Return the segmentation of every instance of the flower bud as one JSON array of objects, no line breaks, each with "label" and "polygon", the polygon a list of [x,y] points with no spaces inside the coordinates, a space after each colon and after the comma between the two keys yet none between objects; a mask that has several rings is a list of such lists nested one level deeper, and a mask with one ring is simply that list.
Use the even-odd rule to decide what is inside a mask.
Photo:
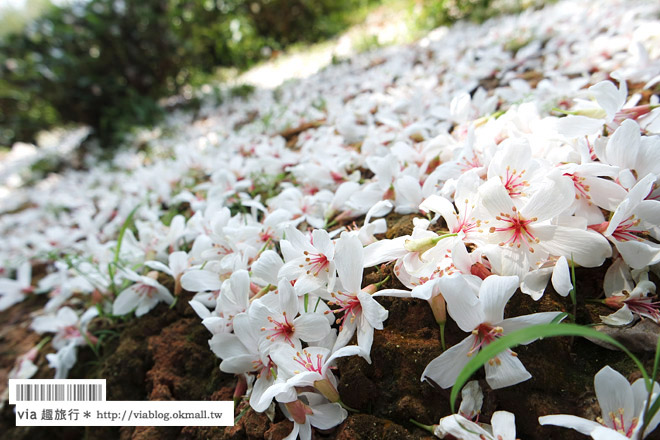
[{"label": "flower bud", "polygon": [[377,290],[377,286],[374,284],[370,284],[362,289],[362,291],[371,295],[373,295]]},{"label": "flower bud", "polygon": [[624,306],[624,301],[629,297],[626,295],[616,295],[609,297],[605,298],[604,303],[604,304],[613,309],[619,309]]},{"label": "flower bud", "polygon": [[405,241],[404,245],[405,249],[411,252],[418,252],[422,253],[432,248],[437,244],[441,237],[440,236],[431,237],[420,239],[409,239]]},{"label": "flower bud", "polygon": [[445,323],[447,319],[446,314],[446,303],[441,293],[432,297],[429,301],[436,322],[440,325]]},{"label": "flower bud", "polygon": [[585,109],[581,109],[570,112],[570,114],[577,115],[585,116],[590,118],[601,119],[606,118],[607,114],[605,110],[601,108],[589,108]]},{"label": "flower bud", "polygon": [[492,273],[484,264],[478,262],[472,265],[470,270],[471,274],[476,276],[484,280],[489,276],[493,274]]},{"label": "flower bud", "polygon": [[339,393],[332,383],[327,379],[321,379],[323,380],[318,380],[314,382],[314,387],[324,396],[332,403],[338,402],[340,399]]},{"label": "flower bud", "polygon": [[306,416],[313,414],[312,409],[299,400],[296,400],[292,402],[283,403],[291,415],[294,421],[299,424],[304,424],[306,420]]}]

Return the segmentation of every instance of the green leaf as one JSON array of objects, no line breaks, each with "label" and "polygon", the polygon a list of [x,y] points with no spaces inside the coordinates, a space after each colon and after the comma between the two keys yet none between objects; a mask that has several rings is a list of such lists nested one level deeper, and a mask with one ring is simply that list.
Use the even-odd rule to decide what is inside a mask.
[{"label": "green leaf", "polygon": [[119,260],[119,256],[122,243],[126,230],[130,224],[135,213],[140,206],[139,204],[133,208],[133,209],[128,215],[121,228],[119,232],[113,260],[116,265]]},{"label": "green leaf", "polygon": [[644,413],[644,422],[640,431],[640,438],[643,438],[646,429],[648,425],[660,408],[660,395],[656,399],[651,406],[651,402],[653,391],[653,384],[657,379],[658,368],[660,364],[660,338],[657,339],[654,363],[651,378],[651,386],[649,387],[647,382],[648,395]]},{"label": "green leaf", "polygon": [[[643,438],[645,434],[648,425],[660,408],[660,396],[657,396],[652,405],[645,411],[644,419],[644,423],[640,431],[639,438]],[[651,392],[649,395],[649,401],[650,403]]]},{"label": "green leaf", "polygon": [[131,222],[133,217],[140,205],[138,203],[128,215],[121,228],[118,235],[117,242],[115,249],[114,256],[112,264],[108,264],[108,270],[110,277],[111,283],[111,287],[115,295],[117,295],[117,291],[116,286],[114,281],[114,277],[117,265],[118,265],[121,246],[126,230]]},{"label": "green leaf", "polygon": [[635,363],[643,375],[648,388],[651,381],[642,363],[624,346],[612,337],[597,331],[591,328],[574,324],[561,324],[540,324],[518,330],[502,337],[484,347],[474,358],[469,361],[460,373],[451,391],[450,400],[452,411],[455,412],[455,403],[459,392],[472,375],[487,362],[502,352],[523,343],[540,338],[559,336],[579,336],[602,340],[618,348],[627,354]]}]

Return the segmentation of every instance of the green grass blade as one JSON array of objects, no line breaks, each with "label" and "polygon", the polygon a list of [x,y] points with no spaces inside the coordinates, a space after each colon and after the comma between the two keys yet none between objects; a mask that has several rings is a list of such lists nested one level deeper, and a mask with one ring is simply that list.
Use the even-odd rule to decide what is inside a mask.
[{"label": "green grass blade", "polygon": [[[649,423],[653,418],[660,408],[660,396],[658,396],[653,403],[649,408],[645,410],[644,415],[644,423],[641,429],[639,438],[644,438],[646,429]],[[650,393],[648,401],[650,402],[651,395]]]},{"label": "green grass blade", "polygon": [[652,382],[650,387],[647,386],[648,394],[644,412],[644,422],[640,431],[640,438],[643,438],[646,429],[649,423],[658,411],[660,408],[660,396],[656,399],[651,406],[651,402],[653,391],[653,384],[657,379],[658,368],[660,363],[660,339],[659,337],[656,346],[654,364],[651,377]]},{"label": "green grass blade", "polygon": [[554,318],[551,322],[551,324],[554,324],[559,323],[566,317],[571,317],[574,321],[574,316],[567,312],[562,312]]},{"label": "green grass blade", "polygon": [[140,205],[138,203],[128,215],[121,228],[119,232],[116,245],[112,264],[108,264],[108,270],[110,277],[111,288],[114,294],[117,295],[117,289],[115,284],[114,277],[119,260],[119,258],[122,242],[126,231],[131,222],[133,217]]},{"label": "green grass blade", "polygon": [[455,403],[459,392],[472,375],[487,362],[502,352],[523,343],[539,338],[559,336],[578,336],[599,339],[618,348],[627,354],[635,363],[643,375],[648,387],[651,383],[649,376],[640,360],[635,356],[619,342],[610,336],[599,332],[591,328],[573,324],[561,324],[540,324],[518,330],[502,337],[484,347],[476,356],[469,361],[460,373],[451,391],[450,401],[452,410],[455,413]]},{"label": "green grass blade", "polygon": [[115,249],[114,258],[113,260],[116,265],[119,260],[119,256],[122,243],[125,233],[132,220],[133,217],[137,210],[141,205],[139,204],[133,208],[133,209],[128,215],[121,228],[118,235],[116,248]]}]

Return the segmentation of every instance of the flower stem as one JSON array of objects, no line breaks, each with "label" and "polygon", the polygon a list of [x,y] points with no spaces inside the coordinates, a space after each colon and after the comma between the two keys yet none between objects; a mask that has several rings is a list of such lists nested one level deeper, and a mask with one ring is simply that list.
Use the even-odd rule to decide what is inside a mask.
[{"label": "flower stem", "polygon": [[434,432],[434,430],[432,425],[425,425],[420,423],[413,419],[409,419],[409,421],[418,427],[427,431],[431,433],[432,435]]},{"label": "flower stem", "polygon": [[441,342],[442,350],[445,351],[446,351],[445,335],[445,328],[446,322],[439,322],[440,332]]},{"label": "flower stem", "polygon": [[347,405],[340,399],[335,403],[339,403],[342,407],[348,411],[352,412],[357,413],[360,411]]},{"label": "flower stem", "polygon": [[386,283],[390,279],[390,275],[389,274],[386,278],[374,284],[374,286],[376,286],[378,288],[382,285]]},{"label": "flower stem", "polygon": [[49,336],[45,336],[35,347],[37,351],[40,351],[52,338]]}]

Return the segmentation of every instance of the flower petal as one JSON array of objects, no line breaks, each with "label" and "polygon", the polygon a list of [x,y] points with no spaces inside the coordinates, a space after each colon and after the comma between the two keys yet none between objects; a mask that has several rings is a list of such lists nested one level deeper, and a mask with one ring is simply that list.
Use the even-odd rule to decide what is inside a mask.
[{"label": "flower petal", "polygon": [[363,247],[357,236],[344,232],[336,244],[336,257],[335,259],[338,275],[342,285],[350,293],[358,293],[361,289],[362,275],[364,264],[364,252]]},{"label": "flower petal", "polygon": [[133,285],[121,292],[114,302],[112,311],[113,315],[124,315],[130,312],[137,307],[140,300],[139,295],[135,292],[134,287],[137,285]]},{"label": "flower petal", "polygon": [[151,261],[146,261],[145,260],[144,265],[150,268],[164,273],[168,275],[173,276],[173,274],[170,268],[166,265],[161,262],[157,261],[149,260]]},{"label": "flower petal", "polygon": [[527,371],[517,356],[513,356],[511,352],[507,351],[498,355],[493,364],[485,363],[486,381],[492,389],[498,389],[514,385],[532,378],[531,374]]},{"label": "flower petal", "polygon": [[[546,324],[551,322],[562,312],[542,312],[510,318],[503,320],[499,324],[503,329],[503,334],[508,334],[514,331],[534,325],[541,324]],[[537,339],[532,339],[521,344],[528,344]]]},{"label": "flower petal", "polygon": [[[633,392],[635,403],[635,416],[641,416],[648,396],[648,393],[644,379],[640,378],[634,382],[631,386]],[[645,432],[650,433],[655,430],[655,429],[660,422],[660,412],[656,412],[656,413],[647,426]],[[656,398],[657,399],[660,393],[660,385],[656,382],[654,382],[652,400],[652,404]]]},{"label": "flower petal", "polygon": [[631,169],[635,167],[640,147],[640,128],[638,124],[631,119],[625,119],[609,139],[605,149],[607,160],[610,164],[619,166],[624,169]]},{"label": "flower petal", "polygon": [[493,275],[486,278],[481,285],[479,292],[479,300],[482,304],[485,322],[496,324],[503,320],[503,315],[504,309],[508,301],[513,295],[517,289],[519,284],[519,280],[517,276],[503,276]]},{"label": "flower petal", "polygon": [[556,226],[551,240],[541,241],[540,245],[552,255],[557,256],[565,256],[567,259],[572,258],[575,263],[584,267],[596,267],[601,266],[605,259],[611,256],[611,246],[605,238],[599,233],[589,230],[583,230],[560,226]]},{"label": "flower petal", "polygon": [[589,435],[594,429],[603,426],[596,422],[572,415],[558,414],[560,415],[550,415],[539,417],[539,423],[542,425],[551,425],[564,427],[576,430],[582,434]]},{"label": "flower petal", "polygon": [[471,335],[459,343],[451,347],[429,363],[422,374],[422,380],[430,379],[442,388],[449,388],[454,384],[459,374],[463,368],[471,358],[468,355],[475,341],[475,337]]},{"label": "flower petal", "polygon": [[590,433],[591,437],[595,440],[630,440],[627,436],[619,433],[612,429],[603,426],[599,426]]},{"label": "flower petal", "polygon": [[274,250],[265,250],[256,261],[252,264],[251,269],[253,277],[260,279],[272,285],[277,285],[278,279],[278,272],[283,265],[283,262],[280,256]]},{"label": "flower petal", "polygon": [[625,290],[631,292],[634,288],[634,282],[629,268],[622,258],[616,258],[609,268],[608,268],[604,277],[603,288],[606,296],[608,297],[615,293],[620,293]]},{"label": "flower petal", "polygon": [[449,314],[463,331],[470,332],[480,324],[485,321],[485,316],[482,305],[478,297],[465,278],[459,274],[456,274],[439,278],[438,286],[446,301]]},{"label": "flower petal", "polygon": [[329,429],[341,423],[348,415],[346,410],[337,403],[328,403],[312,407],[313,414],[306,416],[311,425],[319,429]]},{"label": "flower petal", "polygon": [[405,240],[409,239],[409,236],[402,236],[391,240],[387,239],[377,241],[369,245],[364,248],[364,267],[371,267],[385,262],[389,262],[402,257],[408,253],[404,246]]},{"label": "flower petal", "polygon": [[604,120],[591,118],[586,116],[578,115],[571,115],[557,120],[556,128],[559,133],[569,138],[581,137],[599,132],[603,126]]},{"label": "flower petal", "polygon": [[181,284],[184,289],[191,292],[199,292],[209,290],[217,290],[221,288],[222,284],[219,274],[206,270],[192,270],[182,275]]},{"label": "flower petal", "polygon": [[[333,351],[337,350],[342,347],[346,346],[353,336],[357,328],[357,323],[358,319],[351,319],[348,316],[343,322],[334,345],[332,349]],[[367,362],[371,363],[370,359],[367,351]]]},{"label": "flower petal", "polygon": [[493,428],[493,436],[499,440],[516,440],[515,417],[512,413],[505,411],[497,411],[493,413],[491,420],[491,424]]},{"label": "flower petal", "polygon": [[643,240],[641,241],[632,240],[628,241],[617,241],[615,244],[617,249],[620,253],[626,263],[633,269],[641,269],[647,266],[660,262],[660,245],[649,241]]},{"label": "flower petal", "polygon": [[531,296],[533,300],[537,301],[542,297],[552,272],[552,268],[542,268],[528,272],[523,278],[520,287],[523,293]]},{"label": "flower petal", "polygon": [[331,356],[326,359],[322,368],[322,375],[325,376],[327,371],[332,365],[335,359],[342,357],[354,356],[355,355],[364,356],[364,351],[358,346],[352,345],[343,347],[335,351]]},{"label": "flower petal", "polygon": [[495,177],[490,179],[479,188],[479,195],[484,207],[485,207],[492,216],[497,216],[503,213],[511,213],[514,207],[513,202],[499,177]]},{"label": "flower petal", "polygon": [[379,330],[383,330],[383,321],[387,319],[388,315],[388,311],[384,307],[374,300],[372,296],[363,291],[360,291],[357,296],[360,302],[363,316],[364,316],[371,326]]},{"label": "flower petal", "polygon": [[368,363],[371,363],[370,356],[368,355],[371,351],[372,343],[373,345],[374,328],[367,320],[362,313],[357,320],[357,337],[358,345],[364,353],[368,354],[367,355],[366,359]]},{"label": "flower petal", "polygon": [[293,322],[295,330],[295,336],[305,341],[317,341],[323,339],[330,331],[330,327],[326,318],[322,314],[316,313],[305,313],[296,318]]},{"label": "flower petal", "polygon": [[624,326],[630,324],[634,320],[634,316],[632,312],[625,303],[620,309],[613,313],[609,315],[605,316],[600,316],[602,322],[608,325],[613,326]]},{"label": "flower petal", "polygon": [[553,287],[557,293],[564,297],[568,295],[570,291],[573,287],[567,259],[562,255],[555,264],[551,279]]},{"label": "flower petal", "polygon": [[623,410],[624,425],[628,427],[634,415],[635,407],[633,392],[628,380],[621,374],[610,367],[606,366],[597,373],[594,378],[594,385],[597,398],[602,411],[602,416],[606,425],[612,426],[610,414],[615,414],[618,418],[619,414],[619,410]]},{"label": "flower petal", "polygon": [[317,229],[312,232],[313,246],[324,255],[330,259],[334,258],[334,245],[327,231],[319,229]]}]

